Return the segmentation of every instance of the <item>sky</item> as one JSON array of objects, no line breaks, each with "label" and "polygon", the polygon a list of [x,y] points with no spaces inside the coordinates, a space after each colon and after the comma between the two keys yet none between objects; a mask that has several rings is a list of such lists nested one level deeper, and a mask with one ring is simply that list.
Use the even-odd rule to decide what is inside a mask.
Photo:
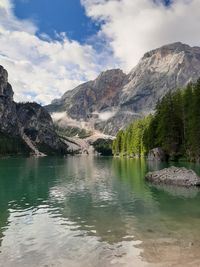
[{"label": "sky", "polygon": [[38,25],[38,29],[40,33],[45,33],[55,39],[55,32],[65,32],[70,39],[76,40],[82,43],[86,42],[89,37],[97,33],[100,28],[97,22],[96,23],[90,18],[85,15],[85,11],[79,0],[19,0],[15,0],[15,7],[14,11],[16,16],[20,19],[31,19]]},{"label": "sky", "polygon": [[0,65],[7,69],[9,74],[9,80],[13,87],[16,101],[34,101],[44,104],[50,103],[53,99],[61,97],[63,93],[86,81],[93,79],[102,71],[112,68],[120,68],[127,73],[136,65],[145,52],[169,43],[180,41],[193,46],[200,46],[199,32],[200,26],[200,0],[95,0],[0,0]]}]

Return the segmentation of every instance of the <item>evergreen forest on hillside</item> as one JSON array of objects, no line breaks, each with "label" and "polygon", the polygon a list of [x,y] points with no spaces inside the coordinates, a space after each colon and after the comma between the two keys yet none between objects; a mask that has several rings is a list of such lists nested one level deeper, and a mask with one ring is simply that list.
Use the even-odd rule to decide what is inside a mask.
[{"label": "evergreen forest on hillside", "polygon": [[138,120],[129,125],[125,130],[120,130],[117,135],[112,147],[113,153],[116,156],[142,157],[147,155],[150,150],[157,147],[161,147],[165,151],[169,158],[175,160],[184,157],[191,161],[200,161],[200,79],[195,83],[189,83],[185,88],[179,89],[174,92],[168,92],[157,104],[156,109],[154,114]]}]

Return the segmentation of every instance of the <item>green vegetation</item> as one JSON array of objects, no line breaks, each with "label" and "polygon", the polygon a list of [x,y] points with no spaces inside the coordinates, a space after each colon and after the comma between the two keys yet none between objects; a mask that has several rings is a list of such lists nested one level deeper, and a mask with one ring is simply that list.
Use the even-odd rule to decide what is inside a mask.
[{"label": "green vegetation", "polygon": [[10,155],[29,154],[30,150],[27,146],[21,139],[20,137],[9,137],[9,136],[5,134],[0,132],[0,156]]},{"label": "green vegetation", "polygon": [[112,143],[113,141],[109,139],[99,139],[93,143],[93,146],[94,148],[100,155],[105,156],[112,156]]},{"label": "green vegetation", "polygon": [[141,119],[138,120],[129,125],[127,129],[125,131],[121,130],[118,133],[116,138],[113,142],[112,150],[114,155],[119,155],[123,156],[124,155],[136,157],[140,157],[145,155],[148,152],[144,142],[144,137],[147,133],[146,130],[150,128],[150,125],[152,120],[152,116],[148,116],[147,118]]},{"label": "green vegetation", "polygon": [[145,156],[152,148],[159,147],[163,148],[170,159],[177,159],[184,157],[191,161],[200,161],[200,83],[200,79],[194,84],[190,83],[185,89],[178,89],[175,93],[169,92],[157,105],[156,110],[154,115],[150,115],[133,123],[124,131],[119,131],[113,145],[112,149],[114,155],[138,157]]}]

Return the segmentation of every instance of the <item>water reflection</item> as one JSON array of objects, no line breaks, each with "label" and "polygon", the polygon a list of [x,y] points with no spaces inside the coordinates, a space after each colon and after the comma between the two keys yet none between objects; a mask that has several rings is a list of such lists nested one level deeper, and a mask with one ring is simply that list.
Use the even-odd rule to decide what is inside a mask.
[{"label": "water reflection", "polygon": [[[145,172],[163,167],[163,165],[157,165],[141,160],[102,158],[86,157],[30,159],[9,159],[0,161],[0,266],[70,266],[142,266],[160,264],[164,266],[172,263],[177,267],[180,260],[180,253],[184,254],[181,258],[190,260],[191,255],[196,258],[195,265],[199,259],[198,252],[199,246],[198,237],[200,233],[199,226],[200,211],[199,206],[200,196],[199,191],[182,191],[175,189],[151,186],[144,181]],[[172,247],[174,252],[169,256]],[[192,167],[198,169],[198,165]]]},{"label": "water reflection", "polygon": [[[197,237],[200,235],[200,228],[198,227],[200,218],[200,210],[199,206],[200,200],[199,188],[189,188],[191,189],[162,186],[156,186],[150,185],[144,182],[144,176],[147,171],[157,170],[168,166],[166,163],[160,163],[140,161],[135,161],[128,159],[117,159],[116,166],[116,172],[121,180],[131,188],[134,195],[134,199],[141,199],[142,207],[132,210],[136,217],[137,218],[135,236],[137,240],[142,240],[142,244],[140,246],[143,250],[142,256],[147,262],[155,264],[159,263],[163,266],[193,266],[199,266],[200,262],[198,254],[200,243]],[[193,168],[198,174],[200,169],[198,164],[180,163],[172,163],[168,165],[186,166],[186,167]]]}]

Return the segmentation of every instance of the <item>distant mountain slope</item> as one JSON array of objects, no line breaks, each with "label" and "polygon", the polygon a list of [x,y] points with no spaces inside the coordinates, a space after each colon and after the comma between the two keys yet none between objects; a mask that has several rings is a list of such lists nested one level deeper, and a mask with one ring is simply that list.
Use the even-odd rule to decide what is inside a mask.
[{"label": "distant mountain slope", "polygon": [[196,81],[200,76],[200,47],[191,47],[185,44],[179,43],[170,44],[146,53],[135,68],[127,75],[118,69],[109,70],[100,74],[96,80],[88,82],[79,86],[72,90],[65,93],[62,98],[54,101],[46,107],[49,112],[66,112],[66,116],[71,119],[77,120],[77,125],[80,120],[107,134],[115,134],[119,129],[124,127],[134,119],[150,112],[154,109],[157,102],[160,99],[170,90],[174,90],[185,85],[190,81]]},{"label": "distant mountain slope", "polygon": [[125,85],[125,81],[126,75],[122,71],[118,69],[110,70],[101,73],[94,81],[90,81],[83,84],[70,91],[68,91],[63,95],[61,99],[53,101],[51,105],[47,106],[48,111],[52,112],[67,111],[68,116],[69,116],[73,119],[84,119],[92,118],[93,114],[98,113],[111,107],[118,107],[120,100],[121,88]]}]

